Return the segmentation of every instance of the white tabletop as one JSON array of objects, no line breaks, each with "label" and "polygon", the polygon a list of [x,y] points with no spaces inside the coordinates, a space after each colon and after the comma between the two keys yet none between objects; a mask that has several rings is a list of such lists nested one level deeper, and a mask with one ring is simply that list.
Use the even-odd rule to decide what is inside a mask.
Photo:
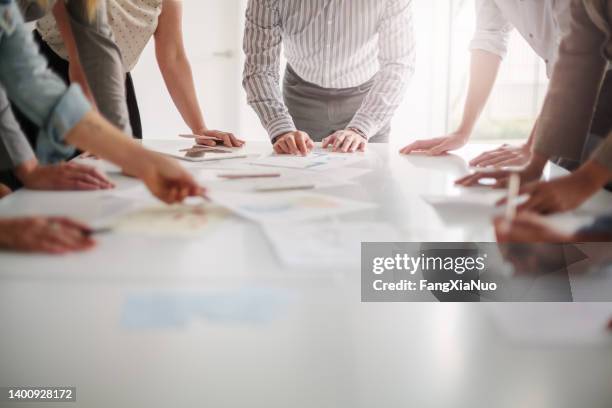
[{"label": "white tabletop", "polygon": [[[207,235],[187,237],[147,236],[113,233],[100,235],[95,250],[61,257],[0,253],[0,385],[76,385],[78,407],[165,407],[170,406],[279,407],[466,406],[609,407],[612,400],[612,346],[608,344],[558,344],[522,342],[511,339],[493,324],[490,304],[361,304],[358,268],[289,268],[281,265],[258,225],[234,216]],[[322,222],[382,221],[396,226],[401,241],[491,241],[493,237],[489,214],[435,210],[423,200],[423,195],[488,194],[455,188],[453,181],[468,171],[466,160],[484,147],[477,145],[454,156],[437,158],[401,157],[394,146],[372,146],[365,160],[353,166],[368,166],[373,170],[354,185],[320,192],[378,204],[375,209],[337,217]],[[0,217],[33,214],[68,215],[92,222],[113,211],[114,202],[101,193],[69,193],[21,191],[0,202]],[[609,209],[612,198],[603,191],[577,214],[559,217],[559,223],[569,228]],[[120,190],[132,188],[138,182],[110,172]],[[248,152],[269,152],[269,144],[250,143]],[[566,305],[529,305],[532,311],[563,309]],[[497,311],[513,312],[515,305],[496,305]],[[188,165],[195,170],[202,165]]]}]

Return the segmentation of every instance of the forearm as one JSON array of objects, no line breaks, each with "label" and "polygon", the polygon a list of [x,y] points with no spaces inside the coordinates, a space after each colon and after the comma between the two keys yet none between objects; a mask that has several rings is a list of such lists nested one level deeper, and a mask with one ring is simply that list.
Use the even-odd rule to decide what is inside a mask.
[{"label": "forearm", "polygon": [[194,132],[202,131],[207,129],[197,96],[191,68],[185,55],[171,59],[167,57],[158,58],[158,63],[167,88],[171,96],[174,103],[188,127]]},{"label": "forearm", "polygon": [[65,142],[75,146],[82,150],[90,152],[121,167],[126,172],[132,174],[139,174],[140,170],[139,166],[147,160],[134,160],[134,158],[147,152],[142,146],[124,134],[94,111],[90,111],[82,119],[66,136]]},{"label": "forearm", "polygon": [[83,69],[75,40],[75,37],[70,24],[70,19],[64,1],[57,1],[53,9],[53,14],[57,23],[58,28],[67,50],[70,65],[71,81],[77,82],[81,87],[83,91],[91,103],[95,106],[95,100],[93,96]]},{"label": "forearm", "polygon": [[486,104],[494,86],[501,64],[501,58],[493,53],[481,50],[473,50],[471,60],[470,81],[462,119],[459,129],[460,132],[471,134]]}]

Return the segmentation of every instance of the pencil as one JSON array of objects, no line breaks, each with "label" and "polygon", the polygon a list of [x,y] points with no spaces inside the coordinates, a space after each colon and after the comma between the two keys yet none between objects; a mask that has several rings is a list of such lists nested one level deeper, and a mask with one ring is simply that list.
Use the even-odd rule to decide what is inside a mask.
[{"label": "pencil", "polygon": [[513,221],[516,216],[516,203],[520,190],[520,176],[516,173],[512,173],[510,176],[508,188],[508,194],[506,212],[506,218],[509,222]]}]

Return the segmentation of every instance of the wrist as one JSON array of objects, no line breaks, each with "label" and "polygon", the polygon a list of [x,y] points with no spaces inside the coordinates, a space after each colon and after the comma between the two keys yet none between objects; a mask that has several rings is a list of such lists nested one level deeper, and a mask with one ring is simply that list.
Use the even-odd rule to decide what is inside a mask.
[{"label": "wrist", "polygon": [[540,174],[541,175],[548,161],[548,157],[536,152],[534,152],[528,165],[527,166],[527,170],[531,171],[531,172]]},{"label": "wrist", "polygon": [[610,171],[604,166],[600,164],[595,160],[592,159],[587,162],[577,170],[576,169],[575,175],[596,190],[606,185],[610,181],[611,177]]},{"label": "wrist", "polygon": [[33,172],[37,169],[39,164],[36,158],[31,158],[33,159],[28,160],[17,166],[14,170],[15,175],[22,183],[26,184],[30,177]]},{"label": "wrist", "polygon": [[348,127],[347,130],[351,131],[357,134],[367,141],[368,141],[368,139],[367,135],[363,131],[358,128],[354,127]]}]

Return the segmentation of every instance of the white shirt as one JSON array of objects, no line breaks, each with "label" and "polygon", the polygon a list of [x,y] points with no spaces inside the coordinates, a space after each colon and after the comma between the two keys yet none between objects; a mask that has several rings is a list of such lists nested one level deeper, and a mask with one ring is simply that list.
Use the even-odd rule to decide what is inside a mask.
[{"label": "white shirt", "polygon": [[514,27],[534,50],[546,63],[548,76],[551,76],[558,57],[558,49],[563,37],[569,33],[571,23],[570,8],[571,0],[476,0],[477,25],[475,34],[470,46],[472,50],[478,49],[490,52],[503,58],[507,55],[508,42],[510,33]]},{"label": "white shirt", "polygon": [[[157,29],[158,19],[162,9],[162,0],[108,0],[108,20],[113,32],[116,43],[121,52],[126,72],[131,71],[138,61],[145,47]],[[37,29],[43,39],[62,59],[68,59],[68,55],[54,17],[50,12],[49,14],[37,22]]]},{"label": "white shirt", "polygon": [[295,126],[281,95],[279,84],[279,66],[282,46],[288,63],[303,80],[325,88],[349,88],[359,86],[375,77],[375,82],[372,89],[350,124],[368,136],[373,136],[387,123],[400,103],[414,68],[415,54],[412,14],[412,0],[249,0],[246,15],[244,42],[246,61],[244,72],[244,83],[250,105],[254,108],[271,137],[295,130]]}]

